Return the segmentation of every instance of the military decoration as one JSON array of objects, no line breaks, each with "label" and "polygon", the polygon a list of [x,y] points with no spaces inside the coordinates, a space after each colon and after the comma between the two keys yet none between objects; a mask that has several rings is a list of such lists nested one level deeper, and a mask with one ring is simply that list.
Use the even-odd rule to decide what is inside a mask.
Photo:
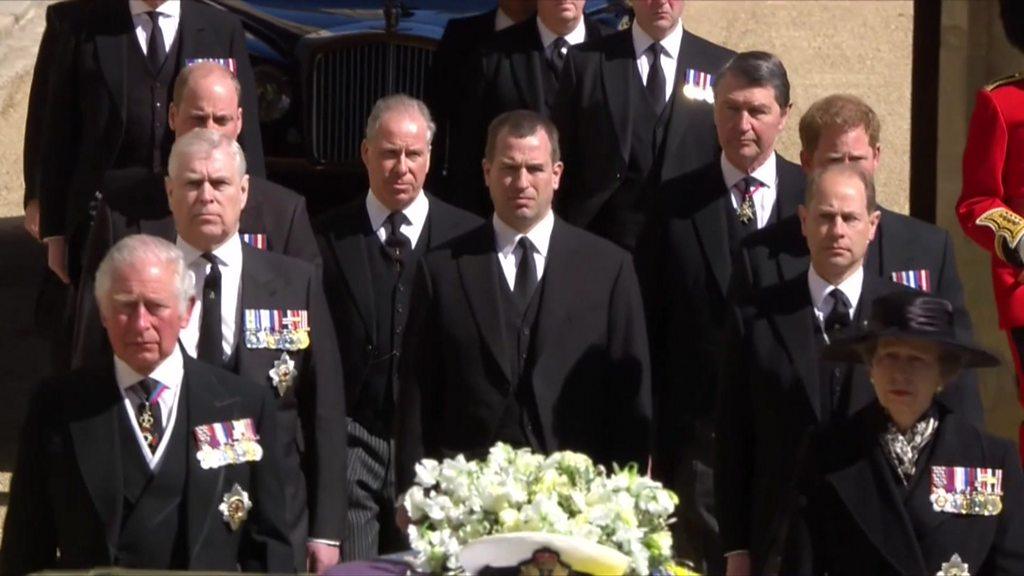
[{"label": "military decoration", "polygon": [[249,512],[253,506],[248,494],[241,488],[239,484],[235,483],[230,491],[224,494],[222,502],[217,508],[222,514],[224,521],[228,523],[232,531],[237,531],[246,520]]},{"label": "military decoration", "polygon": [[268,246],[267,235],[262,233],[239,233],[241,240],[248,245],[259,250],[269,250]]},{"label": "military decoration", "polygon": [[930,277],[930,271],[926,269],[917,270],[895,271],[891,273],[891,278],[893,282],[907,286],[926,293],[932,292],[932,285]]},{"label": "military decoration", "polygon": [[214,469],[230,464],[259,461],[264,454],[251,417],[230,421],[206,424],[195,427],[193,432],[198,448],[196,456],[203,469]]},{"label": "military decoration", "polygon": [[990,468],[932,466],[931,471],[931,491],[930,500],[936,512],[966,515],[993,516],[999,514],[1002,509],[1002,470]]},{"label": "military decoration", "polygon": [[1007,256],[1004,252],[1004,244],[1000,240],[1004,240],[1009,248],[1015,248],[1024,235],[1024,217],[1002,207],[989,210],[984,213],[976,220],[976,224],[983,225],[993,230],[995,234],[995,249],[998,256],[1005,261],[1009,261]]},{"label": "military decoration", "polygon": [[229,70],[232,74],[237,76],[238,73],[236,60],[232,58],[195,58],[191,59],[186,59],[186,68],[197,64],[209,62],[218,64]]},{"label": "military decoration", "polygon": [[738,218],[742,224],[746,225],[755,219],[756,215],[753,199],[753,195],[746,195],[743,199],[737,210],[737,214]]},{"label": "military decoration", "polygon": [[243,314],[244,322],[244,341],[247,348],[254,349],[267,349],[293,351],[305,349],[310,345],[310,331],[307,310],[298,310],[246,309]]},{"label": "military decoration", "polygon": [[686,69],[682,91],[684,96],[690,100],[707,102],[706,103],[714,105],[714,93],[712,87],[713,76],[711,74],[693,69]]},{"label": "military decoration", "polygon": [[936,573],[936,576],[970,576],[968,564],[962,561],[958,554],[953,554],[950,561],[943,563],[939,572]]},{"label": "military decoration", "polygon": [[282,352],[280,359],[274,362],[274,367],[269,371],[269,375],[274,386],[279,396],[283,397],[292,385],[296,376],[295,363],[289,356],[287,352]]}]

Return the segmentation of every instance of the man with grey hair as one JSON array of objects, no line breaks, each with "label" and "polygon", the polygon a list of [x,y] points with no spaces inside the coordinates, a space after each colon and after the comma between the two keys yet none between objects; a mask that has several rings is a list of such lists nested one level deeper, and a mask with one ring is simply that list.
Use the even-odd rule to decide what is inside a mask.
[{"label": "man with grey hair", "polygon": [[368,173],[370,188],[366,196],[327,215],[319,225],[325,284],[345,371],[346,395],[350,403],[348,426],[349,453],[348,474],[350,536],[345,545],[346,560],[374,557],[379,554],[409,547],[394,523],[394,472],[392,434],[398,353],[409,311],[409,296],[415,265],[422,254],[478,224],[479,218],[452,207],[423,191],[423,183],[429,168],[434,125],[425,104],[409,96],[395,95],[377,101],[368,119],[361,154]]},{"label": "man with grey hair", "polygon": [[177,339],[192,317],[194,274],[186,267],[181,251],[167,240],[137,234],[115,244],[101,265],[95,291],[112,352],[100,363],[42,383],[32,398],[23,431],[4,530],[0,569],[4,574],[21,574],[51,569],[80,570],[116,565],[130,570],[235,571],[287,572],[294,567],[285,521],[286,499],[281,477],[299,473],[280,458],[271,392],[226,371],[201,363],[182,353]]},{"label": "man with grey hair", "polygon": [[[289,469],[302,471],[284,477],[287,495],[287,522],[296,556],[291,569],[319,571],[337,562],[346,523],[346,495],[343,489],[345,474],[345,407],[343,377],[334,332],[317,270],[307,262],[255,248],[243,242],[239,234],[240,215],[250,195],[243,151],[232,137],[200,127],[176,139],[170,155],[166,194],[173,218],[140,221],[140,231],[175,241],[197,279],[195,290],[196,309],[179,336],[184,350],[191,356],[239,374],[254,384],[275,392],[282,455]],[[90,328],[84,339],[95,339],[95,328]]]}]

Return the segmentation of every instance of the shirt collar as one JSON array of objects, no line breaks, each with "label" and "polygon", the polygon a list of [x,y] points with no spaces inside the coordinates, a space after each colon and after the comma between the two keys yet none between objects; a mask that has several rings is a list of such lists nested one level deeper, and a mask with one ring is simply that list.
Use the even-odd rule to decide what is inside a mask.
[{"label": "shirt collar", "polygon": [[[814,269],[813,264],[808,271],[808,284],[813,305],[816,310],[825,314],[832,309],[826,310],[822,307],[826,296],[832,291],[833,286],[821,277]],[[848,277],[837,286],[847,297],[850,302],[851,310],[856,310],[858,305],[863,286],[864,276],[863,266],[861,265]]]},{"label": "shirt collar", "polygon": [[494,28],[495,32],[500,31],[511,26],[515,23],[510,16],[505,13],[499,6],[496,10]]},{"label": "shirt collar", "polygon": [[[422,229],[425,224],[429,210],[429,201],[426,194],[421,190],[411,204],[401,211],[411,224],[418,229]],[[367,192],[366,207],[372,230],[376,231],[381,228],[392,211],[384,206],[371,190]]]},{"label": "shirt collar", "polygon": [[120,389],[125,390],[147,377],[155,380],[163,384],[172,391],[181,385],[184,375],[183,357],[179,346],[175,345],[171,354],[157,365],[151,373],[147,375],[139,374],[120,358],[114,355],[114,363],[115,379]]},{"label": "shirt collar", "polygon": [[520,238],[524,235],[530,239],[536,250],[542,257],[546,258],[550,244],[550,240],[555,221],[554,213],[549,210],[548,214],[529,231],[523,234],[509,226],[497,216],[497,212],[493,215],[492,222],[495,233],[495,241],[496,251],[507,257],[515,248]]},{"label": "shirt collar", "polygon": [[[225,242],[213,250],[212,253],[216,258],[220,267],[241,267],[242,259],[242,245],[241,240],[238,234],[234,234]],[[202,257],[202,252],[192,246],[178,236],[176,240],[176,245],[183,253],[186,264],[190,266],[198,259]]]},{"label": "shirt collar", "polygon": [[[576,27],[568,34],[564,36],[569,45],[573,46],[584,42],[586,38],[586,29],[584,19],[581,17]],[[536,18],[537,26],[542,45],[546,51],[559,36],[543,24],[540,18]]]},{"label": "shirt collar", "polygon": [[[777,169],[776,154],[773,150],[767,160],[750,174],[764,185],[772,188],[776,187]],[[720,160],[723,176],[727,189],[731,190],[747,173],[737,168],[730,163],[723,152],[721,155]]]},{"label": "shirt collar", "polygon": [[[164,16],[173,17],[180,17],[181,7],[180,0],[168,0],[159,7],[154,10]],[[147,13],[153,10],[144,0],[129,0],[129,7],[131,15],[134,16]]]},{"label": "shirt collar", "polygon": [[[662,55],[666,55],[674,60],[678,60],[683,34],[683,28],[681,19],[678,26],[665,38],[660,43],[662,47]],[[631,27],[634,50],[638,60],[655,41],[642,28],[634,23]]]}]

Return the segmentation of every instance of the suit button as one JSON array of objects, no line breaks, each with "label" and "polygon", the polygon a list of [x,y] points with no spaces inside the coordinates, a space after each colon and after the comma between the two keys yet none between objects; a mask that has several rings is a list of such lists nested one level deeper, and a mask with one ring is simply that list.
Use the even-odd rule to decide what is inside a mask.
[{"label": "suit button", "polygon": [[398,291],[400,292],[404,292],[404,285],[400,283],[397,286]]},{"label": "suit button", "polygon": [[523,328],[523,330],[522,331],[525,336],[529,336],[530,330],[528,327],[527,328]]},{"label": "suit button", "polygon": [[402,313],[403,311],[403,306],[400,304],[396,306],[396,310],[398,313]]},{"label": "suit button", "polygon": [[841,372],[842,371],[838,368],[834,368],[833,371],[833,376],[836,377],[840,376]]}]

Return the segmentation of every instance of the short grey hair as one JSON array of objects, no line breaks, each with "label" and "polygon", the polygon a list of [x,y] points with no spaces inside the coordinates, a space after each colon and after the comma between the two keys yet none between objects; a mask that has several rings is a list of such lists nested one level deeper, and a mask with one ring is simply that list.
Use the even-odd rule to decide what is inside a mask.
[{"label": "short grey hair", "polygon": [[171,178],[178,173],[183,156],[195,154],[206,158],[215,151],[225,148],[229,148],[234,158],[238,174],[239,180],[246,174],[247,166],[245,155],[240,145],[233,139],[216,131],[203,128],[199,128],[191,131],[186,134],[175,139],[168,162],[168,173]]},{"label": "short grey hair", "polygon": [[405,94],[400,93],[381,98],[374,105],[368,118],[365,130],[365,138],[369,140],[373,139],[380,127],[385,116],[399,111],[415,113],[422,118],[427,128],[427,141],[429,145],[436,131],[436,126],[432,119],[431,113],[425,103],[420,100]]},{"label": "short grey hair", "polygon": [[194,273],[186,267],[183,254],[173,243],[158,237],[142,234],[128,235],[119,241],[110,249],[102,260],[96,272],[94,284],[94,295],[102,313],[106,313],[110,295],[114,273],[129,266],[144,262],[155,262],[170,268],[173,274],[172,283],[177,292],[179,310],[183,311],[193,294],[196,282]]},{"label": "short grey hair", "polygon": [[877,210],[876,191],[873,176],[857,165],[848,163],[829,164],[813,173],[806,185],[804,202],[804,206],[809,206],[820,191],[822,180],[828,175],[835,174],[845,176],[851,176],[862,184],[865,194],[867,213],[872,213]]}]

